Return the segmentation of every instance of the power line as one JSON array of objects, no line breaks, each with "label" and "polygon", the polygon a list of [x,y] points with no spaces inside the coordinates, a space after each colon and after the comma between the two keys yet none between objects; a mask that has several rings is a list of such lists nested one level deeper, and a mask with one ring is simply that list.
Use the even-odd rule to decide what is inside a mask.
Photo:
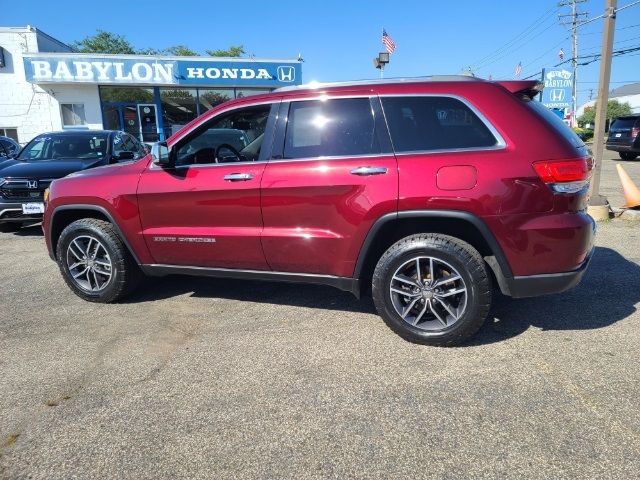
[{"label": "power line", "polygon": [[537,29],[539,25],[544,23],[548,20],[548,16],[551,12],[559,10],[559,7],[552,7],[545,12],[531,24],[520,33],[497,49],[473,63],[472,65],[479,69],[484,64],[495,57],[500,55],[506,51],[510,47],[521,40],[536,29]]}]

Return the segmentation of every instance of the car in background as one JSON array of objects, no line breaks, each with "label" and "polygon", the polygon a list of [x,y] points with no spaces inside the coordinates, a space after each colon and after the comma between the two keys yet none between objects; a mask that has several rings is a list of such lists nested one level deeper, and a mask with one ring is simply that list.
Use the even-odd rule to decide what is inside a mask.
[{"label": "car in background", "polygon": [[613,120],[610,126],[608,138],[606,142],[606,149],[618,152],[621,159],[626,160],[635,160],[640,154],[640,114],[620,117]]},{"label": "car in background", "polygon": [[21,147],[18,142],[13,139],[9,137],[4,136],[0,136],[0,162],[1,162],[15,155],[19,152]]},{"label": "car in background", "polygon": [[0,231],[16,231],[24,224],[40,222],[44,210],[44,191],[52,181],[78,171],[111,164],[136,160],[147,155],[147,150],[137,139],[125,132],[108,130],[69,131],[45,133],[37,136],[21,150],[15,151],[0,162]]}]

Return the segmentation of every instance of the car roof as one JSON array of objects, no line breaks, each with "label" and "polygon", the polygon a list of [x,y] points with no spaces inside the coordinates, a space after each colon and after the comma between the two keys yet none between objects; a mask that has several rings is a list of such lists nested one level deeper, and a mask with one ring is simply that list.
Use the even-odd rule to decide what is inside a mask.
[{"label": "car roof", "polygon": [[85,135],[89,136],[99,134],[108,134],[120,132],[119,130],[100,130],[86,129],[78,130],[67,130],[59,131],[47,132],[37,135],[38,137],[42,135],[58,135],[62,136],[69,135]]},{"label": "car roof", "polygon": [[432,82],[485,82],[485,80],[480,78],[466,75],[436,75],[434,76],[410,77],[383,79],[374,79],[353,81],[324,83],[314,82],[300,85],[283,87],[274,90],[274,93],[308,90],[329,89],[337,89],[345,87],[373,87],[381,85],[406,84]]}]

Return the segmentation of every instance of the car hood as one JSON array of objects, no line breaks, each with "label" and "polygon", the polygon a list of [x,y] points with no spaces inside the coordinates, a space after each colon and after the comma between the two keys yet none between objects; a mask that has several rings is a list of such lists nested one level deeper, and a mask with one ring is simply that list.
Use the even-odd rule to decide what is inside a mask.
[{"label": "car hood", "polygon": [[63,177],[71,173],[105,164],[105,158],[101,159],[67,159],[41,160],[30,162],[15,160],[0,163],[0,177],[54,179]]}]

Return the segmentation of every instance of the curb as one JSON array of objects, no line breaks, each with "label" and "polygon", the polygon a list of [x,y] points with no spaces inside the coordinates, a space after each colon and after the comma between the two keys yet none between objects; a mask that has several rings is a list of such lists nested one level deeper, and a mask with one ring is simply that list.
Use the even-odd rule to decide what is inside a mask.
[{"label": "curb", "polygon": [[612,213],[613,211],[614,218],[618,218],[623,220],[634,221],[640,221],[640,210],[636,210],[619,208],[612,208]]}]

